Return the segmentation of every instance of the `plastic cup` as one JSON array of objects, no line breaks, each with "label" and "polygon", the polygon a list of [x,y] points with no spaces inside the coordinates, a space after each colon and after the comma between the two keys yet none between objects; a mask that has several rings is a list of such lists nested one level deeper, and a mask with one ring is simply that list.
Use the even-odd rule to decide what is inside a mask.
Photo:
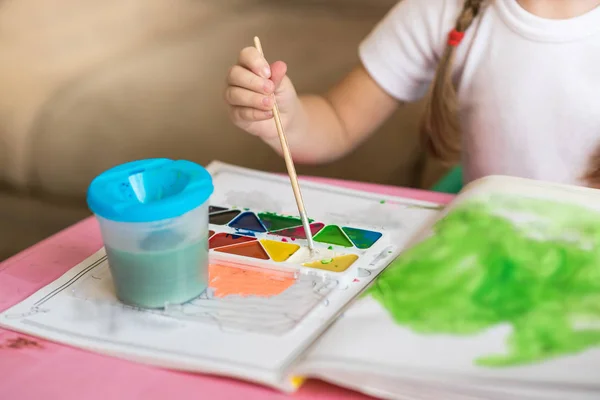
[{"label": "plastic cup", "polygon": [[214,191],[211,175],[202,167],[190,161],[162,159],[149,159],[127,163],[113,168],[96,177],[89,186],[87,197],[88,206],[98,219],[117,298],[122,302],[132,306],[146,308],[160,308],[187,302],[201,295],[208,285],[208,200]]}]

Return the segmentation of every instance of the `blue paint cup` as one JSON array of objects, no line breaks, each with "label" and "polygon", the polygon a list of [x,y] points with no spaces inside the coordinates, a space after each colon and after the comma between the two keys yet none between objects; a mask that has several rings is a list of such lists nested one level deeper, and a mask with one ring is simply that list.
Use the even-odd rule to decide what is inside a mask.
[{"label": "blue paint cup", "polygon": [[208,284],[208,200],[214,191],[211,175],[202,167],[190,161],[162,159],[149,159],[127,163],[108,170],[94,179],[88,188],[87,203],[99,222],[110,269],[118,299],[128,305],[145,308],[163,308],[170,304],[181,304],[196,298],[205,290]]}]

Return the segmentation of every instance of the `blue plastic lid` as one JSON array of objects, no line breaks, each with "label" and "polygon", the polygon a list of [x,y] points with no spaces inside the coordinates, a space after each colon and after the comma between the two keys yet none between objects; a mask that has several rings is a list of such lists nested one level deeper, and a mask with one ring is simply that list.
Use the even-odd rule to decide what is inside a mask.
[{"label": "blue plastic lid", "polygon": [[211,176],[206,169],[199,165],[189,161],[181,160],[174,161],[169,159],[147,159],[122,164],[106,171],[94,179],[88,188],[87,197],[88,206],[93,213],[105,219],[120,222],[147,222],[163,220],[180,216],[205,203],[212,194],[214,189]]}]

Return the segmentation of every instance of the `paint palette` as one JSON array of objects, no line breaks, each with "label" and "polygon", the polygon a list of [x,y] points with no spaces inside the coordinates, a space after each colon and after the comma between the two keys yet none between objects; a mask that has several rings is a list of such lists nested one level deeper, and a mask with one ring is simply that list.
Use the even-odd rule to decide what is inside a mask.
[{"label": "paint palette", "polygon": [[209,246],[211,258],[219,260],[227,260],[231,262],[276,269],[289,270],[339,279],[343,277],[353,278],[357,276],[359,267],[368,269],[370,262],[388,251],[383,239],[383,233],[354,226],[344,226],[309,220],[315,246],[315,250],[311,255],[301,219],[296,216],[290,216],[267,212],[258,212],[248,209],[239,209],[217,206],[209,206]]}]

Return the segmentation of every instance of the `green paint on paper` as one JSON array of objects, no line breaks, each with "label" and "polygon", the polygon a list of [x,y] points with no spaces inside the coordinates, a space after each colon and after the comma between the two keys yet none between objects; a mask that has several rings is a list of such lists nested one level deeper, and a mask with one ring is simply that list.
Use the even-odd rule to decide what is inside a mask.
[{"label": "green paint on paper", "polygon": [[380,204],[385,204],[386,201],[384,200],[380,200]]},{"label": "green paint on paper", "polygon": [[321,260],[321,263],[324,264],[331,264],[329,263],[333,262],[333,258],[328,258],[330,259],[325,259]]},{"label": "green paint on paper", "polygon": [[333,250],[333,246],[328,246],[328,250]]},{"label": "green paint on paper", "polygon": [[323,228],[313,239],[318,242],[341,246],[346,247],[351,247],[353,246],[349,239],[345,235],[339,227],[335,225],[328,225]]},{"label": "green paint on paper", "polygon": [[481,200],[474,199],[456,208],[434,226],[434,234],[403,254],[388,267],[368,292],[385,307],[397,323],[424,334],[444,334],[467,335],[479,334],[490,328],[508,324],[512,329],[506,340],[506,354],[487,355],[476,360],[476,364],[491,367],[522,365],[582,351],[600,344],[600,214],[583,207],[542,200],[513,198],[506,196],[491,196]]}]

